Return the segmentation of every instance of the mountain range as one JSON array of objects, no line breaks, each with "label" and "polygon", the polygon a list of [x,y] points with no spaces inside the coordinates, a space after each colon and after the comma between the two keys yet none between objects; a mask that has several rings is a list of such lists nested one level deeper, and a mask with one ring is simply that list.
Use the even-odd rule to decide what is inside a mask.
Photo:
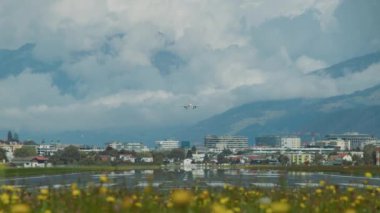
[{"label": "mountain range", "polygon": [[[305,138],[313,137],[316,135],[322,137],[326,134],[330,133],[359,132],[380,136],[380,84],[373,87],[347,95],[343,95],[326,98],[278,100],[254,102],[235,107],[224,112],[202,121],[178,134],[182,137],[194,140],[199,140],[207,134],[224,135],[240,135],[249,137],[251,143],[254,142],[254,137],[269,134],[297,134]],[[323,69],[317,70],[311,73],[311,75],[326,75],[332,78],[340,78],[367,69],[370,65],[375,64],[380,62],[380,51],[348,60]]]},{"label": "mountain range", "polygon": [[231,109],[225,112],[202,121],[192,127],[181,133],[182,137],[198,140],[207,134],[224,135],[241,135],[249,137],[252,142],[253,136],[257,136],[269,134],[315,134],[323,135],[329,133],[339,133],[351,131],[366,133],[380,136],[380,85],[372,88],[356,92],[352,94],[322,99],[297,99],[273,101],[262,101],[245,104]]}]

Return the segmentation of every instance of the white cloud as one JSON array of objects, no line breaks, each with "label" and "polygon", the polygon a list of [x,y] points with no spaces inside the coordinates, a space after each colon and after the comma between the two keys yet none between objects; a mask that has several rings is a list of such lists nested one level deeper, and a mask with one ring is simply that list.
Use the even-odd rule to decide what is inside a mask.
[{"label": "white cloud", "polygon": [[11,76],[5,79],[0,79],[0,100],[3,100],[0,107],[19,106],[24,106],[44,104],[47,103],[55,105],[70,103],[73,101],[73,98],[67,95],[61,95],[59,90],[56,86],[52,85],[52,80],[49,74],[33,74],[30,70],[26,70],[17,76]]},{"label": "white cloud", "polygon": [[321,29],[324,31],[328,31],[329,29],[333,29],[336,27],[337,23],[336,24],[337,21],[335,17],[334,18],[335,9],[338,7],[342,0],[331,0],[329,1],[316,1],[315,5],[315,9],[319,12],[316,15],[320,22]]},{"label": "white cloud", "polygon": [[321,60],[314,59],[304,55],[300,57],[295,61],[295,65],[297,69],[304,73],[308,73],[312,71],[313,71],[327,67],[327,64]]},{"label": "white cloud", "polygon": [[[137,1],[110,0],[92,1],[26,1],[0,1],[0,30],[0,48],[15,48],[29,42],[36,42],[35,56],[44,61],[58,60],[63,62],[59,71],[67,75],[74,83],[73,87],[76,94],[63,94],[53,83],[51,73],[38,74],[26,71],[19,75],[0,80],[0,100],[8,100],[0,108],[0,119],[4,120],[0,127],[6,128],[10,125],[18,128],[62,131],[67,130],[104,128],[192,123],[248,101],[296,97],[315,97],[335,95],[349,90],[343,81],[337,84],[334,80],[304,75],[296,70],[307,72],[326,66],[326,62],[312,55],[305,53],[299,53],[295,60],[284,45],[279,47],[276,53],[262,53],[256,47],[252,29],[272,20],[284,18],[291,20],[311,11],[320,23],[321,29],[327,32],[335,26],[334,12],[339,4],[340,0],[291,0],[287,1],[263,0],[242,0],[178,1],[174,0],[160,1],[151,0]],[[179,57],[182,64],[166,75],[162,75],[151,59],[160,51],[167,51]],[[202,110],[184,113],[181,106],[189,102],[199,104]],[[362,82],[372,80],[364,76],[357,76]],[[364,86],[360,84],[356,88]]]},{"label": "white cloud", "polygon": [[360,72],[354,72],[354,73],[337,79],[336,82],[337,87],[340,93],[347,94],[360,90],[364,90],[363,89],[372,87],[377,85],[380,84],[380,63],[376,63],[378,64],[373,64],[366,69]]}]

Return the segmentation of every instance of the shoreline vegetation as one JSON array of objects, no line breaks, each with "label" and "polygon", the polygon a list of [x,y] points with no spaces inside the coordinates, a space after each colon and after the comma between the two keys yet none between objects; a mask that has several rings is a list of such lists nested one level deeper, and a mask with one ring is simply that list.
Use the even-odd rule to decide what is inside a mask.
[{"label": "shoreline vegetation", "polygon": [[[0,178],[15,177],[24,177],[40,175],[54,175],[87,172],[97,172],[101,173],[118,172],[133,170],[145,170],[168,169],[183,169],[183,166],[179,165],[172,165],[142,164],[140,165],[133,165],[113,166],[109,165],[95,166],[66,166],[43,168],[26,168],[0,167]],[[375,176],[380,176],[380,167],[376,166],[287,166],[265,165],[198,165],[197,169],[238,169],[261,170],[275,170],[287,172],[324,172],[354,175],[362,175],[367,172],[371,172]]]},{"label": "shoreline vegetation", "polygon": [[[380,195],[380,189],[367,184],[365,179],[366,188],[358,189],[352,187],[340,188],[321,179],[317,188],[291,188],[283,187],[269,188],[250,187],[246,188],[229,185],[219,188],[200,189],[196,187],[188,188],[179,188],[164,192],[157,190],[150,185],[141,190],[134,190],[126,188],[108,187],[112,182],[106,175],[100,175],[99,179],[100,185],[89,184],[87,187],[81,188],[75,183],[66,188],[42,188],[37,191],[30,191],[10,185],[1,185],[0,190],[0,210],[4,212],[21,213],[42,212],[46,213],[57,212],[154,212],[166,212],[171,213],[184,212],[240,213],[251,212],[276,213],[299,212],[342,212],[346,213],[375,212],[380,212],[380,200],[376,198]],[[372,178],[372,173],[365,173],[366,178]]]}]

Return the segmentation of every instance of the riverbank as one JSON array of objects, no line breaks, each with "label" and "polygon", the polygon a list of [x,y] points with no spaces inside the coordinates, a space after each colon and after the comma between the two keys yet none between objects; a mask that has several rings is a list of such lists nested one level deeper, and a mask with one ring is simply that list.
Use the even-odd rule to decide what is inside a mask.
[{"label": "riverbank", "polygon": [[132,170],[144,170],[161,169],[160,165],[129,165],[127,166],[74,166],[60,167],[38,168],[18,168],[4,167],[0,168],[0,177],[22,177],[38,175],[49,175],[66,174],[70,173],[93,172],[112,172]]},{"label": "riverbank", "polygon": [[[168,165],[164,166],[160,165],[125,165],[121,166],[73,166],[61,167],[39,168],[22,168],[0,167],[0,177],[22,177],[38,175],[51,175],[72,173],[91,172],[113,172],[133,170],[144,170],[167,169],[171,170],[174,169],[184,169],[179,165]],[[366,172],[370,172],[376,176],[380,176],[380,167],[374,166],[285,166],[263,165],[202,165],[197,167],[197,169],[240,169],[263,170],[293,171],[296,172],[324,172],[355,175],[362,175]]]}]

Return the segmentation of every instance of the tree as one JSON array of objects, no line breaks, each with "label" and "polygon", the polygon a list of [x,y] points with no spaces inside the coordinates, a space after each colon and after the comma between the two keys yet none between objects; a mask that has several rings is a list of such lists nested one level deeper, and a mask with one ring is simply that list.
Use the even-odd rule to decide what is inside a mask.
[{"label": "tree", "polygon": [[17,133],[14,133],[13,135],[13,139],[12,137],[13,141],[15,141],[19,142],[19,137]]},{"label": "tree", "polygon": [[25,146],[25,145],[20,148],[15,150],[14,152],[14,156],[17,157],[28,157],[35,156],[37,155],[36,148],[33,146]]},{"label": "tree", "polygon": [[136,156],[136,152],[133,150],[134,151],[126,150],[123,149],[119,151],[118,154],[124,154],[129,155]]},{"label": "tree", "polygon": [[287,165],[287,164],[289,161],[289,157],[285,155],[282,155],[282,154],[278,157],[278,161],[283,165]]},{"label": "tree", "polygon": [[50,162],[55,165],[61,164],[65,163],[62,160],[62,155],[63,151],[62,150],[58,150],[54,155],[49,157],[49,162]]},{"label": "tree", "polygon": [[197,151],[196,146],[194,144],[191,149],[191,152],[195,154]]},{"label": "tree", "polygon": [[184,159],[185,157],[185,153],[183,149],[174,149],[170,151],[168,155],[168,157],[174,159],[175,161],[179,161]]},{"label": "tree", "polygon": [[186,158],[190,158],[191,159],[193,155],[192,156],[192,151],[190,150],[189,149],[186,155]]},{"label": "tree", "polygon": [[69,145],[71,146],[69,146],[65,148],[64,149],[61,156],[61,160],[65,163],[63,164],[72,164],[79,161],[81,157],[81,155],[79,151],[79,148],[75,146]]},{"label": "tree", "polygon": [[315,156],[314,160],[315,164],[320,165],[321,165],[324,159],[323,155],[319,153],[316,153]]},{"label": "tree", "polygon": [[1,161],[6,160],[7,160],[6,152],[7,151],[1,148],[0,149],[0,159]]},{"label": "tree", "polygon": [[222,155],[223,154],[226,156],[233,154],[233,152],[229,149],[225,149],[222,151]]},{"label": "tree", "polygon": [[81,153],[80,161],[78,163],[81,165],[94,165],[96,162],[95,157],[96,156],[92,154],[94,153]]},{"label": "tree", "polygon": [[227,163],[228,163],[228,159],[227,159],[225,154],[222,152],[223,153],[219,153],[217,156],[217,160],[218,164]]},{"label": "tree", "polygon": [[205,163],[209,163],[210,162],[210,158],[208,154],[205,154],[203,161]]},{"label": "tree", "polygon": [[116,156],[118,155],[118,151],[110,146],[106,146],[108,147],[105,149],[106,150],[102,152],[102,154],[112,156]]},{"label": "tree", "polygon": [[24,145],[37,145],[37,143],[35,141],[31,140],[26,140],[28,141],[24,141],[23,144]]},{"label": "tree", "polygon": [[367,165],[372,165],[376,164],[376,149],[375,151],[376,147],[372,144],[371,144],[364,146],[363,151],[363,155],[364,163]]},{"label": "tree", "polygon": [[152,152],[153,158],[153,162],[157,164],[161,164],[163,163],[165,158],[165,154],[162,152]]},{"label": "tree", "polygon": [[13,141],[13,139],[12,132],[10,131],[8,131],[7,140],[8,142]]},{"label": "tree", "polygon": [[364,163],[363,157],[362,159],[359,155],[354,155],[352,156],[352,160],[355,166],[356,165],[363,165]]},{"label": "tree", "polygon": [[225,157],[234,153],[232,151],[228,149],[224,149],[222,152],[217,155],[217,161],[219,164],[222,163],[228,163],[228,159]]}]

